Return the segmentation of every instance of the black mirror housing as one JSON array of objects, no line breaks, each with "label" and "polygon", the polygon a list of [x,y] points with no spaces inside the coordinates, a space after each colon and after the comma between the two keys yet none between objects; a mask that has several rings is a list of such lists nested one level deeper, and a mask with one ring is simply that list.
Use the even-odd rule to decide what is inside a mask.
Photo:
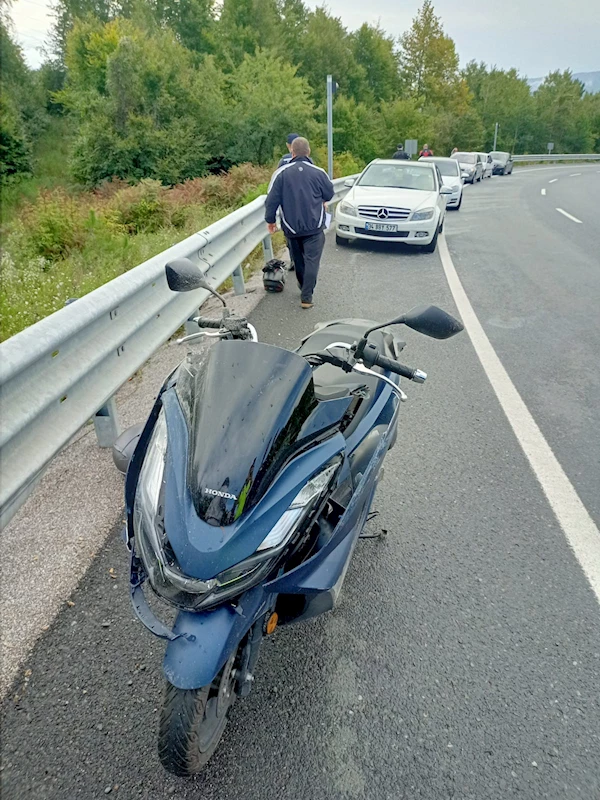
[{"label": "black mirror housing", "polygon": [[436,339],[446,339],[451,337],[462,331],[464,327],[462,323],[451,315],[434,305],[425,305],[415,307],[408,312],[401,318],[403,323],[412,329],[418,332]]},{"label": "black mirror housing", "polygon": [[185,258],[179,258],[171,261],[165,265],[165,271],[168,285],[171,290],[177,292],[186,292],[195,290],[201,288],[211,288],[207,286],[204,274],[200,268],[189,259]]}]

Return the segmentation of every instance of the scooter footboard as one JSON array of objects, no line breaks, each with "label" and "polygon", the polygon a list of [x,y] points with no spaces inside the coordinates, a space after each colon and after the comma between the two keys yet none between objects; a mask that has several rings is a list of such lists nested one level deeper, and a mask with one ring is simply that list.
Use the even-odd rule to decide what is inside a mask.
[{"label": "scooter footboard", "polygon": [[226,605],[210,610],[198,613],[181,611],[176,620],[173,631],[181,636],[168,643],[163,663],[164,673],[171,684],[181,689],[196,689],[211,683],[254,623],[268,608],[268,596],[260,586],[243,595],[237,607]]}]

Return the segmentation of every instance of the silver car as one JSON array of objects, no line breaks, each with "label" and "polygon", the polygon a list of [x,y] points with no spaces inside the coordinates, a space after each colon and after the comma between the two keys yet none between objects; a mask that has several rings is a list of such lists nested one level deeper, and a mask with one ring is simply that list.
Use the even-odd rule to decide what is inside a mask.
[{"label": "silver car", "polygon": [[473,184],[482,180],[483,174],[483,166],[480,155],[476,152],[456,152],[450,157],[459,162],[461,170],[461,174],[465,182]]},{"label": "silver car", "polygon": [[482,160],[483,172],[483,178],[491,178],[493,174],[493,160],[490,154],[479,152],[478,154]]}]

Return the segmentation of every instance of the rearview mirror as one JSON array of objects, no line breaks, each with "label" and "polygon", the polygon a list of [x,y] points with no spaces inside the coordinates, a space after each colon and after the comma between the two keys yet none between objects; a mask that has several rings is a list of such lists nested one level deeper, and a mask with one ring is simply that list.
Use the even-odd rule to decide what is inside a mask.
[{"label": "rearview mirror", "polygon": [[202,288],[218,298],[225,307],[227,306],[225,301],[210,285],[206,279],[203,271],[188,258],[179,258],[171,261],[165,265],[165,271],[168,285],[171,290],[177,292],[184,292],[193,291]]},{"label": "rearview mirror", "polygon": [[188,258],[179,258],[171,261],[165,265],[165,269],[168,286],[172,291],[179,292],[186,292],[195,290],[201,288],[210,289],[206,281],[205,276],[201,269]]},{"label": "rearview mirror", "polygon": [[354,186],[355,180],[354,178],[349,178],[345,180],[344,185],[345,187],[350,188]]},{"label": "rearview mirror", "polygon": [[446,186],[442,186],[440,190],[440,194],[443,195],[450,195],[452,194],[452,190],[450,187]]},{"label": "rearview mirror", "polygon": [[418,332],[433,338],[442,339],[447,339],[460,332],[464,329],[463,323],[438,307],[431,305],[424,305],[413,308],[399,319],[406,325],[412,329]]}]

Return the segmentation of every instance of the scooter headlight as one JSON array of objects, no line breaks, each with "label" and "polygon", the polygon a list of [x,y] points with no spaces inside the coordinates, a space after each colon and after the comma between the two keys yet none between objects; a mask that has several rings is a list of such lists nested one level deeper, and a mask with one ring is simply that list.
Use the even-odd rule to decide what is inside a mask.
[{"label": "scooter headlight", "polygon": [[301,489],[288,509],[258,547],[257,552],[279,546],[289,539],[312,505],[329,485],[337,468],[337,464],[328,467],[316,475]]}]

